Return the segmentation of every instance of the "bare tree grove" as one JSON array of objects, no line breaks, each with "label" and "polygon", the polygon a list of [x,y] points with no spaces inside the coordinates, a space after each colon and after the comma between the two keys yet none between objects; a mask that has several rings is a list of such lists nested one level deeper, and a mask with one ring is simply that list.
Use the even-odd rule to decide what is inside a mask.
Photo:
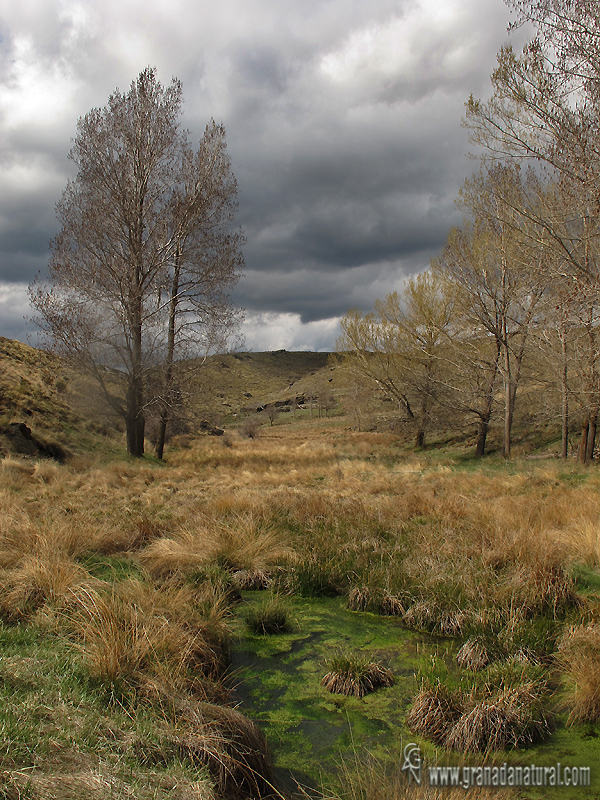
[{"label": "bare tree grove", "polygon": [[[67,184],[56,210],[62,228],[52,244],[48,284],[39,279],[30,286],[30,299],[50,345],[70,358],[98,381],[111,405],[125,421],[129,454],[143,456],[146,413],[156,409],[160,420],[156,454],[162,457],[166,427],[173,402],[177,396],[175,360],[205,354],[212,348],[221,347],[236,323],[236,314],[228,296],[243,267],[241,232],[231,226],[236,207],[237,186],[227,153],[224,128],[210,120],[197,148],[193,148],[179,123],[182,101],[182,85],[175,79],[165,88],[158,80],[154,69],[146,68],[125,94],[116,89],[104,108],[92,110],[78,121],[77,132],[69,157],[77,167],[77,176]],[[110,369],[124,375],[126,389],[124,398],[115,393],[107,379]]]},{"label": "bare tree grove", "polygon": [[[516,25],[533,24],[534,35],[519,55],[510,46],[501,49],[492,79],[492,97],[484,102],[471,97],[466,104],[466,124],[473,142],[481,148],[481,170],[466,181],[457,201],[467,216],[463,227],[450,232],[446,247],[427,272],[436,300],[414,309],[414,281],[408,281],[402,296],[388,297],[378,305],[377,313],[364,316],[354,309],[343,318],[339,348],[349,369],[399,403],[405,417],[414,421],[417,444],[424,442],[423,425],[416,422],[415,407],[424,402],[429,416],[436,411],[439,420],[450,420],[455,411],[477,430],[476,455],[484,455],[488,429],[497,409],[503,408],[503,455],[511,456],[511,434],[519,387],[525,373],[539,398],[543,395],[547,406],[534,409],[539,416],[560,422],[563,458],[569,454],[569,435],[578,424],[581,432],[576,456],[583,464],[593,460],[600,408],[600,6],[591,0],[506,0],[516,12]],[[417,383],[414,376],[428,363],[436,365],[428,380]],[[406,316],[417,310],[411,343],[408,347]],[[434,353],[421,336],[433,325],[436,329]],[[451,320],[433,315],[435,305],[452,307]],[[393,302],[399,310],[394,319],[381,311]]]}]

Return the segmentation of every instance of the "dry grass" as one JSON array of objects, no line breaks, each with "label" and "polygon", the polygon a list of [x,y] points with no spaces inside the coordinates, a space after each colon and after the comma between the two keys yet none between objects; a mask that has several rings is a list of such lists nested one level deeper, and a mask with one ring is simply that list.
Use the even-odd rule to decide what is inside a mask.
[{"label": "dry grass", "polygon": [[459,696],[441,683],[433,686],[423,685],[414,700],[407,717],[407,724],[410,730],[431,740],[437,744],[441,745],[445,744],[448,732],[455,723],[459,720],[462,713],[462,703]]},{"label": "dry grass", "polygon": [[216,563],[232,571],[250,571],[263,574],[275,563],[291,556],[292,550],[285,544],[283,535],[272,526],[266,527],[250,513],[222,521],[215,518],[205,518],[203,527],[195,530],[185,529],[178,532],[175,536],[158,538],[139,553],[138,560],[154,577],[164,577],[178,573],[183,574],[189,573],[209,563]]},{"label": "dry grass", "polygon": [[548,684],[526,664],[510,661],[488,667],[482,680],[467,688],[463,684],[452,690],[438,680],[434,683],[424,680],[407,717],[407,724],[411,730],[449,749],[463,753],[503,751],[518,747],[524,747],[536,740],[544,738],[550,731],[550,714],[547,709],[548,699]]},{"label": "dry grass", "polygon": [[23,556],[18,565],[0,575],[0,617],[6,621],[13,622],[27,619],[44,606],[50,606],[58,610],[68,606],[72,600],[92,584],[88,573],[81,567],[57,551],[44,554]]},{"label": "dry grass", "polygon": [[542,693],[538,685],[529,681],[517,687],[505,687],[490,697],[474,699],[448,731],[444,741],[446,747],[459,752],[487,752],[504,751],[518,747],[524,747],[536,740],[544,737],[549,731],[549,723],[542,701]]},{"label": "dry grass", "polygon": [[[103,465],[98,459],[75,459],[63,466],[8,457],[0,464],[0,606],[6,619],[40,621],[45,613],[67,628],[92,677],[128,692],[137,698],[214,700],[226,695],[219,681],[226,660],[227,616],[237,589],[276,587],[305,593],[344,592],[351,608],[401,616],[406,625],[438,634],[496,640],[500,651],[530,660],[549,657],[555,648],[551,634],[582,604],[570,575],[572,564],[583,561],[595,569],[599,563],[600,478],[593,469],[564,481],[562,472],[579,472],[569,464],[528,464],[510,470],[486,460],[477,471],[460,470],[422,454],[418,458],[401,452],[390,435],[353,433],[334,422],[265,428],[256,442],[231,435],[228,446],[209,436],[169,455],[167,466],[127,461]],[[547,697],[525,677],[519,682],[457,695],[442,686],[422,687],[409,716],[413,731],[464,750],[523,744],[545,731]],[[560,663],[570,695],[571,722],[599,720],[600,642],[595,621],[574,629],[561,643]],[[207,756],[228,726],[247,725],[234,716],[210,722],[205,708],[201,721],[182,723],[182,739],[191,735],[187,752],[234,792],[235,756]],[[400,798],[400,787],[356,782],[356,798]],[[119,577],[105,584],[85,571],[104,556],[113,558]],[[482,676],[485,655],[473,639],[462,652],[461,664]],[[146,579],[122,580],[135,563]]]},{"label": "dry grass", "polygon": [[394,678],[391,671],[377,662],[373,662],[363,655],[355,654],[341,654],[332,658],[329,664],[330,670],[322,677],[321,684],[330,692],[360,698],[378,688],[392,686]]},{"label": "dry grass", "polygon": [[139,786],[135,787],[122,777],[116,777],[107,764],[86,765],[85,759],[81,759],[84,763],[71,764],[68,770],[57,769],[46,772],[39,769],[16,770],[0,772],[0,795],[6,800],[104,800],[109,797],[113,800],[128,800],[134,796],[140,800],[213,800],[220,800],[214,788],[214,782],[208,777],[195,781],[183,778],[170,778],[160,775],[152,776],[152,780],[142,793]]},{"label": "dry grass", "polygon": [[472,637],[463,644],[457,654],[456,659],[460,667],[475,671],[479,671],[485,668],[489,664],[492,659],[489,649],[484,641],[479,637]]},{"label": "dry grass", "polygon": [[140,693],[145,696],[167,697],[187,691],[210,697],[225,693],[219,683],[227,662],[223,629],[201,620],[192,608],[191,587],[176,587],[158,590],[136,580],[122,582],[106,592],[91,590],[79,594],[66,623],[92,679],[121,691]]},{"label": "dry grass", "polygon": [[[445,787],[439,788],[429,785],[427,780],[423,779],[420,786],[413,782],[409,784],[406,773],[397,766],[390,769],[372,757],[362,758],[355,756],[353,760],[344,761],[342,765],[342,791],[333,793],[323,792],[323,800],[459,800],[467,795],[463,787]],[[509,800],[518,796],[515,790],[493,787],[469,786],[468,797],[474,800]]]},{"label": "dry grass", "polygon": [[369,609],[373,598],[373,594],[369,587],[354,587],[349,592],[347,605],[350,610],[355,611],[365,611]]},{"label": "dry grass", "polygon": [[4,480],[19,479],[27,478],[33,476],[35,472],[35,465],[32,461],[14,456],[6,455],[0,463],[0,469]]},{"label": "dry grass", "polygon": [[220,795],[228,800],[257,800],[276,796],[275,780],[265,739],[255,723],[234,709],[207,703],[188,704],[181,715],[183,729],[179,741],[185,755],[195,763],[207,767],[217,786]]},{"label": "dry grass", "polygon": [[584,519],[576,519],[564,529],[556,532],[556,537],[576,560],[579,560],[593,568],[600,567],[600,519]]},{"label": "dry grass", "polygon": [[572,626],[568,628],[559,644],[559,657],[563,666],[568,692],[565,704],[570,709],[569,724],[575,724],[584,722],[597,723],[600,719],[600,623],[590,623],[586,625]]}]

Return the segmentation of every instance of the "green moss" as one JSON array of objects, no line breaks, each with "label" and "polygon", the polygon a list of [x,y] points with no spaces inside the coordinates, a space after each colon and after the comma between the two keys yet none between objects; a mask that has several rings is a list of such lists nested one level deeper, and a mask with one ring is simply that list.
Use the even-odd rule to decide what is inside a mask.
[{"label": "green moss", "polygon": [[[242,710],[257,721],[266,734],[279,768],[314,787],[321,785],[337,786],[336,775],[342,760],[351,761],[357,753],[370,753],[381,762],[381,768],[395,767],[401,762],[403,749],[407,741],[418,741],[426,764],[465,764],[465,758],[452,754],[414,735],[406,726],[406,715],[418,688],[415,673],[424,668],[432,679],[444,681],[465,691],[472,677],[457,668],[455,656],[461,642],[415,634],[403,629],[398,619],[348,611],[342,598],[288,599],[299,629],[278,637],[255,636],[246,631],[242,623],[242,610],[237,625],[238,640],[233,652],[233,662]],[[591,766],[594,796],[600,796],[593,776],[600,774],[597,730],[589,725],[565,729],[566,715],[557,715],[554,731],[545,742],[524,749],[498,754],[485,760],[550,766],[559,761],[566,765]],[[361,698],[330,694],[320,683],[328,658],[337,649],[356,650],[369,659],[380,661],[391,668],[395,677],[394,685]],[[524,666],[491,667],[479,680],[505,679]],[[581,797],[581,790],[561,788],[561,798]],[[260,602],[255,593],[242,593],[247,604]],[[528,797],[543,798],[543,791],[528,792]],[[543,673],[545,668],[527,667],[528,672]]]}]

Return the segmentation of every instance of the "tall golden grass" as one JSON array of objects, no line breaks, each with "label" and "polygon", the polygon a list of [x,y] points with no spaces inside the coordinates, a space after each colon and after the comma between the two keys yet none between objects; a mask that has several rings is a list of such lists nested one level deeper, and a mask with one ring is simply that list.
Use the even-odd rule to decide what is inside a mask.
[{"label": "tall golden grass", "polygon": [[564,671],[564,678],[568,692],[564,702],[569,711],[569,724],[596,723],[600,720],[600,624],[594,622],[583,625],[570,626],[565,632],[559,645],[559,655]]},{"label": "tall golden grass", "polygon": [[[169,455],[167,466],[127,461],[103,464],[98,459],[78,458],[63,466],[8,457],[0,463],[0,615],[8,622],[40,618],[45,609],[70,639],[94,679],[126,686],[142,698],[186,697],[207,703],[226,696],[220,680],[226,657],[227,613],[235,597],[231,587],[235,575],[275,577],[283,591],[315,590],[315,583],[327,591],[346,592],[357,607],[403,616],[405,624],[448,635],[495,636],[504,656],[516,654],[540,619],[559,630],[566,620],[574,626],[560,646],[559,662],[570,699],[571,722],[594,720],[599,716],[600,669],[588,667],[598,639],[593,611],[583,624],[575,618],[586,606],[572,577],[574,564],[583,563],[594,571],[600,565],[600,475],[568,464],[523,462],[509,468],[491,461],[474,470],[456,468],[451,458],[401,453],[390,435],[356,434],[333,423],[291,425],[285,439],[279,426],[254,441],[231,435],[227,445],[209,436]],[[115,557],[124,571],[130,568],[141,578],[115,581],[93,577],[90,557]],[[356,781],[347,798],[401,797],[393,781],[379,792],[376,781]],[[512,692],[493,701],[510,711],[524,704]]]}]

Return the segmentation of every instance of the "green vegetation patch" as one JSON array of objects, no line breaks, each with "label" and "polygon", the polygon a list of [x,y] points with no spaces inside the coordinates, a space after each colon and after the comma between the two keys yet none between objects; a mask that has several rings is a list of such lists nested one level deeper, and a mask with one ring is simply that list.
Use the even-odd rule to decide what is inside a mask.
[{"label": "green vegetation patch", "polygon": [[[340,766],[367,756],[376,759],[382,769],[399,767],[406,742],[418,741],[426,764],[469,764],[477,756],[454,753],[409,729],[406,718],[420,686],[415,676],[424,670],[432,681],[447,683],[449,693],[467,697],[470,691],[485,698],[486,692],[502,695],[522,691],[521,685],[531,684],[545,691],[548,667],[510,663],[493,665],[477,675],[459,668],[455,657],[462,642],[406,631],[398,618],[348,611],[344,598],[288,598],[298,628],[289,633],[271,637],[252,634],[241,621],[248,608],[263,603],[261,592],[243,592],[246,610],[240,609],[233,658],[234,679],[243,712],[258,722],[265,734],[281,774],[308,786],[328,785],[339,791]],[[559,762],[592,767],[592,776],[598,772],[598,728],[593,724],[565,727],[566,714],[556,713],[540,740],[536,730],[523,726],[523,742],[502,753],[478,755],[494,763],[554,765]],[[393,671],[394,684],[360,698],[331,693],[320,683],[334,652],[353,652],[366,662],[378,662]],[[558,698],[541,704],[536,694],[532,708],[538,711],[552,707]],[[566,791],[563,786],[561,797],[578,797],[577,790]],[[541,789],[530,796],[543,797]]]},{"label": "green vegetation patch", "polygon": [[52,633],[33,625],[4,626],[0,624],[0,797],[15,798],[115,798],[135,797],[141,800],[173,797],[172,791],[176,786],[210,785],[203,768],[186,761],[176,743],[175,732],[162,714],[158,715],[150,706],[124,707],[91,684],[80,660],[66,642]]},{"label": "green vegetation patch", "polygon": [[[291,770],[296,777],[311,778],[313,787],[318,782],[320,768],[335,769],[340,755],[354,744],[375,753],[387,749],[400,754],[402,735],[408,733],[403,721],[416,687],[414,673],[419,661],[418,647],[422,646],[423,638],[402,629],[397,620],[385,619],[372,614],[358,614],[347,609],[343,598],[296,599],[287,600],[298,625],[293,632],[272,637],[255,635],[239,625],[237,643],[233,649],[233,666],[237,688],[244,712],[260,724],[275,755],[277,766],[283,770]],[[327,670],[331,653],[342,649],[355,651],[368,661],[375,661],[391,669],[397,679],[395,684],[361,698],[332,694],[320,683]],[[263,603],[256,593],[244,593],[244,600],[251,606]]]}]

